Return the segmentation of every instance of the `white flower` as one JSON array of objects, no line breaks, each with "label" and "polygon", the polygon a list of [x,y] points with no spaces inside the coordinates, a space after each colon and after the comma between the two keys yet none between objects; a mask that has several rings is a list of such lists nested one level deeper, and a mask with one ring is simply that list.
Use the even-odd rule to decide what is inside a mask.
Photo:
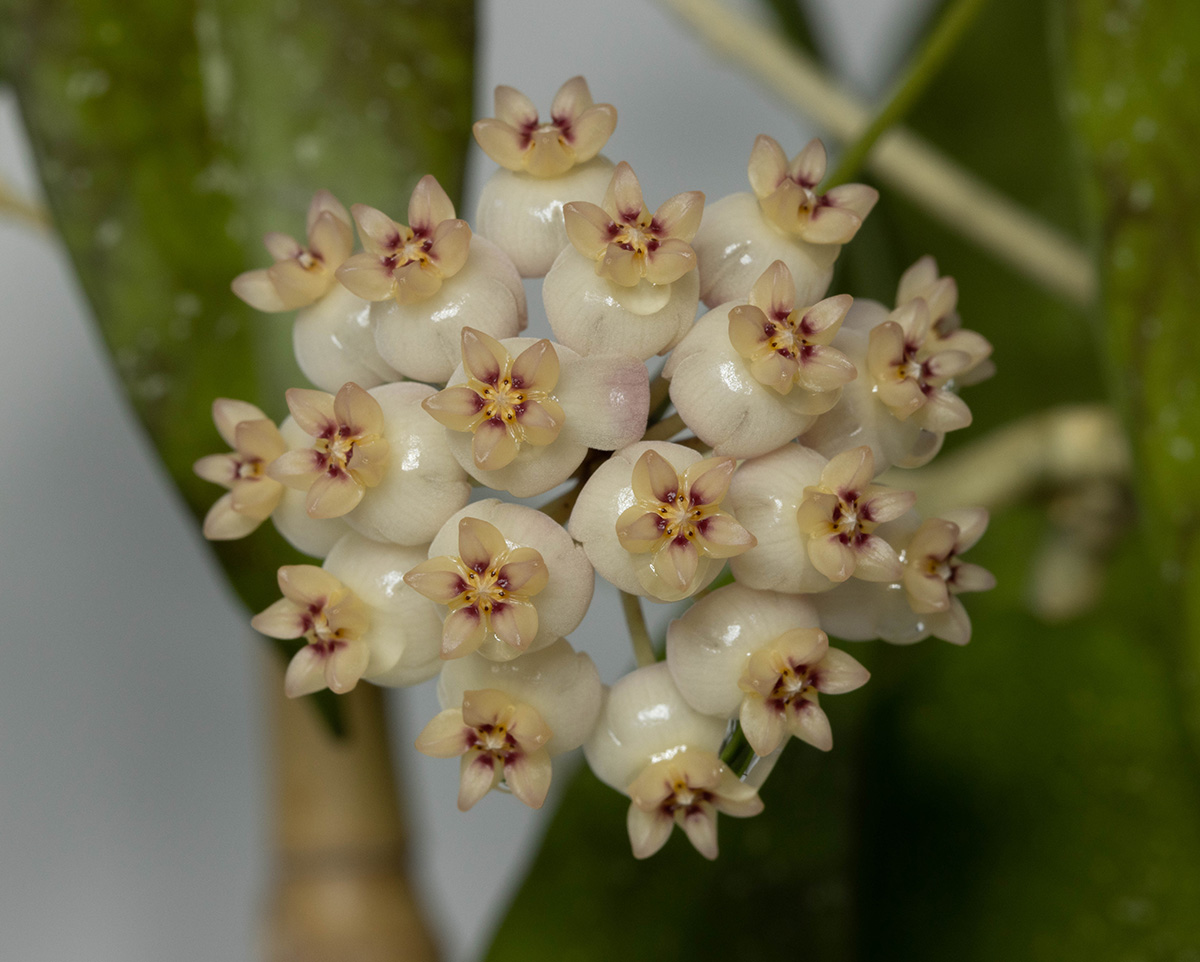
[{"label": "white flower", "polygon": [[670,396],[685,423],[718,454],[742,458],[766,454],[796,437],[839,400],[842,385],[858,376],[855,366],[846,356],[830,345],[852,300],[847,294],[828,298],[808,307],[797,307],[790,271],[778,260],[754,284],[747,304],[725,304],[703,316],[671,353],[662,373],[671,380]]},{"label": "white flower", "polygon": [[736,464],[732,458],[704,459],[690,448],[664,442],[639,442],[617,452],[609,461],[599,467],[582,489],[572,512],[568,527],[600,574],[623,591],[663,601],[676,601],[696,593],[717,577],[726,559],[752,548],[756,540],[722,505]]},{"label": "white flower", "polygon": [[350,216],[343,205],[326,189],[314,195],[307,214],[307,248],[289,236],[278,232],[267,234],[263,242],[276,262],[270,268],[243,273],[232,281],[232,290],[239,298],[259,310],[267,312],[282,312],[313,304],[336,287],[335,273],[353,250],[353,235]]},{"label": "white flower", "polygon": [[283,487],[266,473],[268,466],[286,450],[286,445],[274,423],[255,406],[243,401],[220,398],[212,403],[213,420],[223,440],[233,449],[230,453],[206,456],[195,463],[194,470],[200,477],[229,489],[211,508],[204,521],[203,534],[209,540],[233,540],[250,534],[277,508],[283,496]]},{"label": "white flower", "polygon": [[599,779],[632,798],[626,822],[635,858],[649,858],[664,845],[674,825],[679,824],[699,853],[710,860],[718,856],[716,812],[742,817],[757,815],[763,807],[755,789],[741,781],[717,758],[726,727],[722,720],[696,713],[679,694],[664,663],[636,670],[618,681],[608,693],[598,726],[583,748],[589,764]]},{"label": "white flower", "polygon": [[545,339],[517,338],[501,342],[468,327],[462,334],[462,364],[452,375],[447,388],[422,402],[426,410],[450,431],[449,446],[463,469],[485,485],[523,497],[544,493],[568,478],[583,461],[589,449],[610,450],[636,441],[644,433],[649,404],[648,376],[643,363],[628,355],[596,355],[585,357]]},{"label": "white flower", "polygon": [[545,649],[508,662],[493,662],[474,654],[445,664],[438,685],[438,698],[444,710],[428,724],[416,741],[418,750],[435,757],[462,757],[459,808],[466,811],[502,779],[520,801],[534,808],[542,807],[550,782],[552,757],[578,747],[593,730],[600,710],[602,687],[596,668],[587,654],[574,652],[567,640],[560,640]]},{"label": "white flower", "polygon": [[573,245],[563,250],[552,266],[543,285],[543,298],[551,328],[560,342],[582,353],[630,353],[643,360],[675,346],[694,320],[699,298],[695,255],[690,244],[703,216],[704,195],[697,191],[678,194],[663,203],[653,215],[645,205],[639,182],[627,162],[617,167],[601,206],[583,202],[567,203],[563,209],[567,233]]},{"label": "white flower", "polygon": [[449,609],[443,624],[442,658],[460,658],[476,651],[493,660],[510,660],[527,651],[538,651],[577,628],[590,604],[594,583],[592,567],[561,526],[537,510],[491,499],[471,504],[449,519],[430,545],[429,560],[406,574],[406,581],[420,593]]},{"label": "white flower", "polygon": [[820,141],[813,140],[789,163],[777,141],[760,134],[752,150],[748,171],[753,193],[735,193],[712,204],[693,245],[699,259],[703,302],[711,307],[727,302],[743,300],[753,283],[773,261],[781,260],[789,267],[797,288],[797,302],[812,305],[824,296],[841,246],[852,238],[878,198],[878,192],[862,184],[846,184],[820,195],[815,188],[825,173],[826,154]]},{"label": "white flower", "polygon": [[372,539],[412,545],[428,542],[444,521],[468,501],[470,490],[466,476],[450,453],[442,428],[421,408],[421,402],[435,391],[427,385],[412,383],[387,384],[367,391],[350,382],[335,397],[320,391],[293,389],[286,393],[294,421],[313,439],[311,446],[292,450],[272,463],[271,475],[290,487],[306,491],[306,510],[312,519],[343,518],[349,526]]},{"label": "white flower", "polygon": [[419,549],[380,544],[350,532],[335,545],[322,568],[302,564],[279,568],[279,586],[285,597],[254,617],[251,624],[259,631],[277,639],[304,638],[307,644],[291,659],[285,678],[285,693],[292,698],[327,687],[339,694],[353,689],[360,679],[391,686],[408,686],[430,679],[439,671],[439,628],[436,608],[405,585],[401,577],[425,556]]},{"label": "white flower", "polygon": [[827,635],[820,630],[814,605],[802,597],[759,591],[732,583],[703,598],[669,626],[667,638],[667,661],[677,686],[693,709],[724,718],[739,717],[746,738],[758,756],[770,755],[789,733],[826,752],[833,746],[828,718],[819,706],[818,694],[847,692],[864,684],[869,674],[853,657],[829,647]]}]

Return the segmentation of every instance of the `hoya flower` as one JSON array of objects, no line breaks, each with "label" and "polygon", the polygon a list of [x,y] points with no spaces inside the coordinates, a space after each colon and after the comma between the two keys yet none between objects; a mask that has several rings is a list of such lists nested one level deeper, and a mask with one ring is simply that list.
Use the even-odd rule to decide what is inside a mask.
[{"label": "hoya flower", "polygon": [[373,539],[404,544],[427,543],[443,522],[469,499],[469,483],[448,449],[444,431],[421,409],[421,402],[435,390],[427,385],[411,383],[388,384],[366,391],[351,382],[340,389],[336,397],[320,391],[293,388],[286,393],[294,421],[311,439],[309,446],[290,451],[272,463],[270,474],[287,486],[305,491],[307,514],[314,519],[342,518],[353,529]]},{"label": "hoya flower", "polygon": [[616,109],[610,104],[594,104],[584,77],[573,77],[564,84],[554,98],[549,121],[542,123],[533,102],[511,87],[500,86],[495,89],[495,117],[477,121],[472,130],[480,147],[501,166],[483,186],[476,216],[476,230],[497,244],[512,260],[523,277],[542,277],[568,242],[563,217],[563,203],[570,201],[600,202],[614,168],[610,160],[598,155],[616,126]]},{"label": "hoya flower", "polygon": [[962,560],[961,555],[975,545],[986,529],[989,515],[982,507],[948,511],[944,517],[931,518],[919,523],[914,511],[883,527],[883,535],[899,547],[904,571],[893,584],[856,585],[853,590],[832,592],[815,600],[824,625],[837,636],[852,640],[880,639],[894,644],[910,644],[933,635],[955,644],[966,644],[971,638],[971,622],[958,594],[992,589],[996,579],[982,567]]},{"label": "hoya flower", "polygon": [[830,345],[853,299],[848,294],[824,299],[811,306],[797,305],[790,271],[778,260],[754,284],[747,304],[723,305],[701,317],[667,359],[663,374],[671,380],[670,396],[686,425],[717,454],[743,458],[764,454],[799,436],[822,413],[836,405],[843,385],[858,376],[854,363]]},{"label": "hoya flower", "polygon": [[717,858],[717,812],[739,817],[754,816],[764,808],[755,788],[741,782],[717,757],[726,729],[725,721],[698,713],[688,705],[674,685],[667,665],[661,663],[638,669],[618,681],[609,691],[599,723],[584,747],[586,759],[598,778],[631,798],[626,824],[635,858],[649,858],[663,846],[676,824],[705,859]]},{"label": "hoya flower", "polygon": [[335,393],[343,384],[352,381],[366,388],[400,380],[402,376],[382,359],[376,346],[371,313],[371,303],[337,284],[320,300],[298,312],[293,325],[293,349],[299,367],[309,381],[319,389]]},{"label": "hoya flower", "polygon": [[642,360],[672,348],[682,337],[695,317],[699,288],[695,254],[690,244],[699,226],[705,199],[699,190],[674,195],[651,214],[643,199],[640,185],[628,163],[618,164],[601,206],[583,202],[567,203],[563,209],[570,245],[558,256],[545,279],[543,298],[550,324],[558,340],[583,354],[614,352],[633,354]]},{"label": "hoya flower", "polygon": [[819,628],[814,604],[802,597],[755,590],[733,583],[700,600],[667,628],[667,661],[680,692],[696,711],[725,718],[737,717],[752,748],[760,757],[773,753],[790,734],[826,752],[833,746],[829,721],[819,704],[819,693],[836,694],[859,688],[870,675],[851,655],[829,647],[827,635]]},{"label": "hoya flower", "polygon": [[449,446],[464,470],[486,486],[524,497],[546,492],[572,475],[591,449],[612,450],[638,440],[644,433],[649,405],[649,384],[645,365],[629,355],[595,355],[583,357],[546,339],[514,338],[500,342],[470,327],[462,332],[462,365],[452,374],[447,388],[422,402],[429,414],[450,430]]},{"label": "hoya flower", "polygon": [[829,461],[801,445],[788,445],[774,452],[745,462],[734,479],[729,494],[730,507],[757,535],[758,545],[730,562],[735,579],[751,587],[793,593],[823,592],[852,577],[873,581],[894,581],[900,576],[901,564],[894,548],[873,531],[877,526],[898,517],[913,505],[914,493],[871,483],[875,473],[870,449],[864,446],[843,452]]},{"label": "hoya flower", "polygon": [[214,422],[221,437],[233,449],[230,453],[205,456],[195,463],[194,470],[200,477],[229,489],[209,510],[204,522],[203,533],[210,540],[233,540],[250,534],[276,509],[283,495],[283,487],[266,473],[268,466],[286,450],[286,445],[274,423],[255,406],[243,401],[221,398],[214,401],[212,408]]},{"label": "hoya flower", "polygon": [[978,333],[963,329],[957,309],[958,289],[953,277],[939,275],[936,261],[929,255],[921,258],[908,268],[902,276],[898,286],[896,304],[897,309],[918,298],[922,299],[927,303],[932,323],[925,345],[930,354],[953,350],[968,355],[971,363],[955,376],[955,382],[961,386],[977,383],[991,376],[996,369],[990,360],[992,345]]},{"label": "hoya flower", "polygon": [[595,726],[602,698],[602,685],[594,664],[585,653],[575,653],[568,642],[561,639],[545,649],[510,662],[493,662],[475,655],[446,663],[438,682],[438,700],[445,709],[427,725],[415,742],[419,751],[434,757],[461,757],[458,807],[465,812],[501,781],[525,804],[540,809],[551,783],[551,758],[578,747]]},{"label": "hoya flower", "polygon": [[327,190],[321,190],[314,195],[307,214],[307,248],[288,235],[276,232],[267,234],[263,242],[275,262],[270,268],[243,273],[232,281],[233,292],[252,307],[265,312],[279,312],[292,310],[313,304],[337,286],[335,273],[350,255],[353,248],[353,233],[350,215],[342,204]]},{"label": "hoya flower", "polygon": [[595,581],[590,563],[561,527],[538,510],[490,499],[469,505],[447,521],[429,547],[429,560],[410,571],[404,578],[416,591],[447,608],[441,635],[443,659],[461,658],[476,651],[495,661],[511,660],[525,652],[543,649],[579,626],[589,605]]},{"label": "hoya flower", "polygon": [[411,686],[435,676],[440,667],[436,608],[405,585],[401,576],[424,558],[423,550],[374,542],[349,532],[334,546],[322,568],[303,564],[280,567],[277,580],[284,597],[253,618],[252,625],[263,634],[280,639],[303,638],[306,643],[292,659],[285,676],[285,693],[293,698],[325,688],[341,694],[354,688],[360,679],[391,686]]},{"label": "hoya flower", "polygon": [[861,184],[845,184],[822,194],[816,189],[826,170],[826,151],[819,140],[813,140],[789,162],[778,142],[765,134],[756,139],[747,169],[753,193],[736,193],[713,203],[693,245],[699,259],[702,282],[701,297],[710,308],[729,301],[742,301],[756,278],[775,260],[782,260],[793,274],[799,303],[812,304],[824,297],[840,247],[851,240],[879,197],[875,189]]},{"label": "hoya flower", "polygon": [[596,470],[581,491],[571,515],[569,529],[599,573],[623,591],[663,601],[675,601],[691,596],[709,584],[719,573],[726,559],[746,552],[757,542],[723,504],[736,464],[732,457],[704,459],[690,448],[665,442],[641,442],[622,449]]}]

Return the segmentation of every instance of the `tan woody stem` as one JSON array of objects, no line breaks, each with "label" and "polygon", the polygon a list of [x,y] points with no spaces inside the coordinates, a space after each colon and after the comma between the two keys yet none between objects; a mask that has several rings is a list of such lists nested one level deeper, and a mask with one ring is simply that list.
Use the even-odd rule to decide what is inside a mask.
[{"label": "tan woody stem", "polygon": [[407,874],[406,834],[389,747],[383,698],[380,688],[364,684],[342,698],[349,733],[343,740],[332,736],[309,705],[284,698],[282,665],[273,651],[264,655],[271,710],[271,756],[273,760],[274,868],[267,909],[262,957],[269,962],[434,962],[439,956]]}]

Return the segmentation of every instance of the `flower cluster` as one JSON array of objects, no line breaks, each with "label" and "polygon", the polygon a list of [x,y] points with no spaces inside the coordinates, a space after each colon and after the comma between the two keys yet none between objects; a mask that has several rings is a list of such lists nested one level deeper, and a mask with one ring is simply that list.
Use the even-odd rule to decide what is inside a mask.
[{"label": "flower cluster", "polygon": [[[362,680],[399,687],[437,678],[441,710],[415,742],[427,756],[460,759],[459,808],[467,810],[498,786],[535,809],[548,798],[554,757],[582,746],[595,775],[629,797],[628,830],[635,857],[652,856],[678,825],[703,857],[717,856],[717,813],[748,818],[763,809],[758,790],[790,736],[828,752],[834,734],[820,699],[865,685],[867,669],[830,639],[910,643],[932,635],[962,645],[972,630],[959,594],[992,587],[987,571],[960,558],[983,534],[988,516],[980,508],[921,519],[911,492],[878,480],[883,471],[928,463],[948,433],[971,423],[959,388],[991,374],[990,345],[959,322],[956,285],[925,257],[902,276],[894,308],[828,291],[834,262],[878,199],[873,188],[853,183],[822,192],[826,150],[814,139],[790,160],[775,139],[760,135],[749,154],[749,191],[706,204],[703,193],[685,189],[650,210],[632,166],[600,155],[616,125],[616,108],[594,101],[581,77],[562,85],[544,122],[532,102],[509,86],[496,89],[496,117],[475,124],[477,143],[500,166],[483,189],[473,231],[431,175],[416,183],[403,224],[381,211],[318,192],[308,213],[307,247],[280,233],[265,238],[275,265],[238,276],[233,292],[261,311],[293,311],[298,363],[314,386],[287,391],[288,418],[278,426],[250,403],[219,399],[212,414],[231,452],[202,458],[196,473],[227,488],[204,521],[207,538],[243,538],[269,517],[286,540],[321,563],[280,568],[281,599],[252,620],[263,634],[303,641],[285,676],[288,695],[351,690]],[[597,573],[638,604],[695,601],[668,628],[664,661],[639,648],[640,666],[610,686],[566,638],[585,620]],[[521,337],[527,323],[523,278],[540,277],[551,338]],[[490,497],[546,498],[540,509]]]}]

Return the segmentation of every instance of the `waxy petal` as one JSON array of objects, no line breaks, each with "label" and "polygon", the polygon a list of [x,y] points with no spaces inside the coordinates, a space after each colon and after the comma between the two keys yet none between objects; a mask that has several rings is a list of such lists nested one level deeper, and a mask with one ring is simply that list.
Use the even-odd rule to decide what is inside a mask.
[{"label": "waxy petal", "polygon": [[862,492],[874,476],[874,457],[869,446],[864,445],[840,453],[833,458],[823,470],[821,476],[821,486],[827,490],[840,493]]},{"label": "waxy petal", "polygon": [[475,122],[472,129],[476,141],[487,156],[502,167],[514,171],[520,171],[524,169],[529,140],[520,130],[499,119],[485,118]]},{"label": "waxy petal", "polygon": [[232,292],[245,303],[257,310],[269,313],[277,313],[291,309],[279,294],[266,269],[259,269],[242,273],[235,277],[231,283]]},{"label": "waxy petal", "polygon": [[359,640],[353,642],[336,644],[333,651],[326,656],[325,677],[328,688],[335,693],[342,694],[354,689],[368,666],[370,658],[370,648]]},{"label": "waxy petal", "polygon": [[856,215],[860,222],[866,218],[879,199],[879,194],[877,190],[865,184],[852,183],[835,187],[825,193],[823,199],[825,203],[848,211]]},{"label": "waxy petal", "polygon": [[840,541],[837,536],[810,538],[807,548],[810,561],[819,572],[831,581],[838,583],[845,581],[855,573],[858,557],[855,551]]},{"label": "waxy petal", "polygon": [[351,209],[353,218],[358,227],[359,235],[366,253],[387,256],[395,252],[404,242],[410,233],[406,228],[378,209],[362,204],[354,204]]},{"label": "waxy petal", "polygon": [[477,650],[487,636],[487,627],[480,613],[473,607],[464,607],[451,612],[443,622],[443,636],[441,650],[441,658],[448,659],[463,657]]},{"label": "waxy petal", "polygon": [[213,541],[236,540],[248,535],[258,528],[265,516],[240,512],[234,508],[233,493],[226,493],[215,502],[205,516],[202,532],[205,539]]},{"label": "waxy petal", "polygon": [[865,684],[870,679],[870,673],[855,659],[845,652],[838,649],[828,649],[812,675],[812,682],[819,692],[830,694],[840,694],[854,690]]},{"label": "waxy petal", "polygon": [[517,414],[517,421],[524,434],[524,441],[537,446],[545,446],[550,444],[559,436],[565,420],[565,416],[562,407],[552,400],[546,399],[540,402],[531,400],[524,402],[521,409]]},{"label": "waxy petal", "polygon": [[424,596],[440,604],[448,605],[470,588],[458,564],[453,559],[446,557],[438,557],[417,565],[404,575],[404,582]]},{"label": "waxy petal", "polygon": [[286,392],[286,400],[290,411],[298,426],[308,434],[315,438],[331,435],[337,427],[333,395],[318,390],[293,388]]},{"label": "waxy petal", "polygon": [[544,803],[550,787],[552,770],[550,757],[546,751],[542,749],[528,754],[516,754],[506,760],[503,773],[505,782],[518,800],[531,808],[540,809]]},{"label": "waxy petal", "polygon": [[531,643],[538,631],[538,617],[536,608],[531,603],[514,600],[495,605],[490,617],[491,632],[502,642],[517,651],[524,651]]},{"label": "waxy petal", "polygon": [[782,148],[777,141],[767,135],[758,135],[752,149],[748,167],[749,180],[753,191],[760,200],[772,193],[787,174],[787,159]]},{"label": "waxy petal", "polygon": [[339,472],[335,474],[324,473],[315,478],[308,490],[305,502],[305,509],[309,516],[316,519],[341,517],[354,509],[361,502],[366,489],[350,476]]},{"label": "waxy petal", "polygon": [[818,205],[811,213],[802,235],[807,242],[815,244],[844,244],[852,240],[862,223],[862,218],[851,210],[839,207]]},{"label": "waxy petal", "polygon": [[858,371],[853,361],[840,351],[832,347],[814,346],[802,357],[796,377],[797,383],[804,388],[815,393],[822,393],[838,389],[858,377]]},{"label": "waxy petal", "polygon": [[832,731],[826,714],[815,702],[805,700],[798,706],[792,705],[787,714],[787,728],[793,736],[823,751],[830,751],[833,746]]},{"label": "waxy petal", "polygon": [[256,406],[244,401],[226,398],[216,398],[212,405],[212,417],[217,430],[223,441],[233,449],[239,450],[237,431],[240,423],[267,420],[266,415]]},{"label": "waxy petal", "polygon": [[634,505],[620,515],[616,523],[616,531],[619,542],[625,550],[635,554],[641,554],[654,550],[663,536],[665,522],[658,513],[648,512],[640,505]]},{"label": "waxy petal", "polygon": [[568,239],[578,252],[589,259],[598,260],[604,256],[610,241],[616,234],[616,228],[609,214],[601,208],[593,204],[585,202],[570,202],[563,206],[564,221]]},{"label": "waxy petal", "polygon": [[419,180],[410,197],[407,215],[410,228],[415,232],[429,232],[445,221],[453,221],[456,217],[454,206],[449,196],[433,175],[425,175]]},{"label": "waxy petal", "polygon": [[286,451],[286,445],[273,421],[265,418],[259,419],[246,419],[239,422],[234,431],[235,449],[242,454],[268,463]]},{"label": "waxy petal", "polygon": [[324,606],[335,602],[345,596],[348,591],[341,581],[321,567],[301,564],[280,566],[277,573],[277,584],[284,597],[300,605],[317,605]]},{"label": "waxy petal", "polygon": [[606,210],[618,220],[628,224],[635,223],[645,210],[642,192],[639,181],[628,162],[622,161],[616,167],[602,206]]},{"label": "waxy petal", "polygon": [[736,463],[732,457],[704,459],[693,464],[686,469],[682,479],[682,485],[686,490],[691,504],[696,506],[719,504],[727,494]]},{"label": "waxy petal", "polygon": [[474,378],[493,387],[498,385],[502,374],[509,362],[511,356],[498,340],[483,332],[469,327],[464,327],[461,333],[461,352],[465,370]]},{"label": "waxy petal", "polygon": [[731,344],[740,355],[747,358],[754,357],[770,338],[768,331],[773,327],[763,310],[755,306],[747,304],[736,306],[730,310],[728,331]]},{"label": "waxy petal", "polygon": [[465,517],[460,520],[458,527],[458,543],[459,557],[467,567],[477,572],[484,572],[498,559],[508,551],[508,544],[500,530],[493,525],[481,519],[473,517]]},{"label": "waxy petal", "polygon": [[738,556],[757,545],[757,539],[730,515],[721,512],[701,521],[697,526],[700,534],[701,548],[705,556],[718,559]]},{"label": "waxy petal", "polygon": [[193,466],[193,472],[204,480],[230,488],[237,479],[240,459],[232,454],[212,454],[204,457],[196,461]]},{"label": "waxy petal", "polygon": [[333,271],[350,256],[353,250],[353,231],[348,222],[349,214],[345,223],[330,212],[322,212],[309,232],[310,245],[313,252],[322,259],[324,272]]},{"label": "waxy petal", "polygon": [[497,118],[505,123],[518,128],[537,124],[539,118],[536,106],[528,97],[515,88],[505,85],[498,85],[494,91],[494,111]]},{"label": "waxy petal", "polygon": [[422,400],[422,406],[434,419],[451,430],[462,432],[471,430],[485,405],[479,394],[467,387],[459,385],[447,388]]},{"label": "waxy petal", "polygon": [[519,452],[518,444],[501,418],[492,418],[479,424],[475,431],[472,441],[472,454],[475,466],[482,470],[498,470],[511,464]]},{"label": "waxy petal", "polygon": [[679,494],[680,480],[675,470],[667,460],[655,451],[647,450],[639,458],[632,469],[631,486],[635,497],[644,502],[654,502],[671,503]]},{"label": "waxy petal", "polygon": [[571,122],[593,106],[593,100],[585,78],[577,75],[565,81],[556,93],[551,105],[551,116],[556,123]]},{"label": "waxy petal", "polygon": [[291,639],[301,637],[305,630],[305,622],[303,610],[286,597],[275,602],[251,618],[251,626],[257,631],[269,637],[280,639]]},{"label": "waxy petal", "polygon": [[795,283],[790,271],[783,261],[775,260],[755,282],[751,289],[749,301],[774,319],[782,318],[791,313],[795,306]]},{"label": "waxy petal", "polygon": [[333,406],[334,417],[345,432],[352,434],[383,434],[385,426],[383,411],[378,401],[364,389],[354,382],[348,382],[339,389],[334,399]]},{"label": "waxy petal", "polygon": [[757,755],[766,756],[777,749],[787,733],[785,728],[783,714],[768,705],[760,693],[748,693],[741,703],[739,719],[745,737]]},{"label": "waxy petal", "polygon": [[366,300],[375,302],[382,301],[394,296],[396,284],[391,267],[374,253],[360,253],[349,257],[336,271],[337,280],[352,293]]},{"label": "waxy petal", "polygon": [[630,804],[627,815],[627,828],[633,855],[636,859],[645,859],[657,853],[667,841],[674,826],[674,820],[660,810],[644,811],[635,804]]},{"label": "waxy petal", "polygon": [[572,145],[575,164],[581,164],[594,158],[609,140],[615,128],[617,120],[617,112],[615,107],[609,104],[600,104],[592,107],[579,116],[572,126]]},{"label": "waxy petal", "polygon": [[537,550],[529,547],[522,547],[508,552],[506,563],[500,569],[497,576],[500,584],[509,591],[516,591],[528,596],[536,595],[547,585],[549,574],[548,569],[542,556]]},{"label": "waxy petal", "polygon": [[460,789],[457,803],[459,810],[465,812],[469,810],[499,783],[501,772],[498,765],[490,754],[472,752],[463,756],[460,769]]},{"label": "waxy petal", "polygon": [[677,537],[672,539],[655,553],[652,563],[654,572],[663,583],[673,589],[686,590],[691,586],[695,578],[699,561],[699,554],[695,545],[687,539]]},{"label": "waxy petal", "polygon": [[657,248],[647,253],[644,263],[644,276],[649,283],[661,285],[674,283],[697,266],[696,254],[690,245],[678,238],[668,237],[660,242]]},{"label": "waxy petal", "polygon": [[971,563],[963,562],[956,566],[952,583],[955,590],[959,592],[975,592],[991,590],[996,584],[996,577],[981,566]]},{"label": "waxy petal", "polygon": [[469,255],[472,232],[466,220],[445,220],[438,224],[433,234],[433,241],[429,252],[429,256],[443,279],[456,275],[465,265]]},{"label": "waxy petal", "polygon": [[916,493],[909,491],[877,485],[868,485],[862,492],[860,503],[860,511],[864,520],[874,523],[881,523],[894,520],[912,508],[916,500]]},{"label": "waxy petal", "polygon": [[393,287],[392,295],[399,304],[413,304],[426,300],[441,289],[442,281],[441,273],[436,266],[418,261],[411,261],[395,268],[392,272]]},{"label": "waxy petal", "polygon": [[295,698],[314,693],[327,687],[326,672],[326,656],[317,646],[305,645],[292,658],[285,673],[284,684],[284,692],[287,698]]},{"label": "waxy petal", "polygon": [[827,154],[823,143],[815,137],[803,148],[789,164],[787,170],[788,176],[804,187],[811,189],[817,186],[825,174],[827,163]]},{"label": "waxy petal", "polygon": [[716,812],[709,803],[702,802],[685,815],[681,824],[690,842],[703,857],[713,861],[718,857],[717,823]]},{"label": "waxy petal", "polygon": [[512,363],[511,374],[514,389],[525,390],[552,391],[558,382],[560,367],[558,356],[551,342],[543,338],[524,350]]},{"label": "waxy petal", "polygon": [[471,743],[472,729],[465,725],[461,709],[446,709],[434,717],[425,727],[415,741],[415,748],[427,756],[438,758],[449,758],[464,755]]},{"label": "waxy petal", "polygon": [[653,226],[664,236],[677,239],[687,244],[691,242],[699,228],[703,213],[706,195],[700,191],[690,191],[678,194],[670,198],[659,206],[653,217]]},{"label": "waxy petal", "polygon": [[961,429],[971,425],[972,415],[968,406],[959,396],[950,391],[939,389],[928,395],[927,402],[914,416],[915,422],[930,432],[939,433]]},{"label": "waxy petal", "polygon": [[903,568],[894,548],[878,535],[860,535],[855,544],[854,551],[857,557],[857,564],[853,572],[856,577],[866,581],[888,583],[898,581],[902,576]]},{"label": "waxy petal", "polygon": [[302,246],[291,236],[280,232],[270,232],[263,236],[263,243],[268,252],[275,261],[285,261],[297,257],[303,250]]},{"label": "waxy petal", "polygon": [[284,453],[273,461],[267,468],[267,474],[273,479],[291,488],[307,491],[323,469],[323,461],[319,453],[309,447]]}]

